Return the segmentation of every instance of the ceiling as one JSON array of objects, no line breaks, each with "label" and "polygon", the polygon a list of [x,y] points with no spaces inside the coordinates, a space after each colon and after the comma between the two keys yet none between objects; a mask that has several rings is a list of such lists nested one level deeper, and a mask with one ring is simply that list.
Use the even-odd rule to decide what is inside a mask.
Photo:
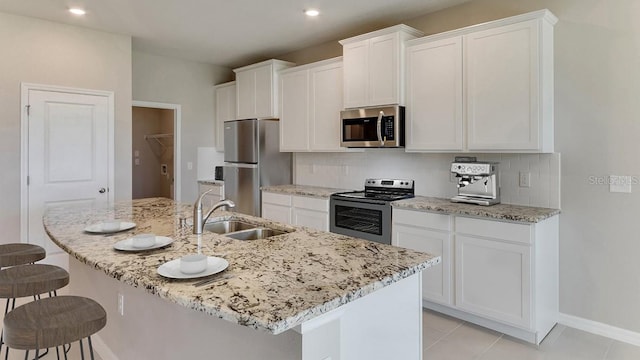
[{"label": "ceiling", "polygon": [[[133,49],[159,55],[174,57],[232,67],[244,65],[256,60],[274,57],[315,45],[356,35],[364,29],[368,31],[400,23],[405,20],[471,0],[0,0],[0,12],[21,15],[132,36]],[[82,17],[71,15],[67,10],[74,6],[84,8],[88,13]],[[303,10],[316,7],[320,12],[319,17],[311,18],[304,15]]]}]

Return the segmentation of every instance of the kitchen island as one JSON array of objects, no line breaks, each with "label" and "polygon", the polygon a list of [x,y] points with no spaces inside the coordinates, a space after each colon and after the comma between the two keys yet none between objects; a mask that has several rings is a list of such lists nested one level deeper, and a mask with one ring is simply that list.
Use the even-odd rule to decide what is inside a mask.
[{"label": "kitchen island", "polygon": [[[288,233],[260,240],[244,241],[213,233],[193,236],[191,226],[185,226],[181,218],[191,218],[191,206],[176,203],[168,199],[155,198],[122,202],[108,208],[58,207],[49,209],[44,218],[45,229],[54,242],[70,254],[71,293],[91,297],[100,302],[108,312],[108,325],[99,335],[98,349],[103,359],[165,359],[186,358],[271,359],[421,359],[421,308],[420,281],[421,271],[439,262],[440,258],[428,254],[301,227],[293,227],[250,216],[222,211],[214,213],[215,218],[235,218]],[[202,287],[194,287],[196,279],[174,280],[157,275],[157,268],[167,262],[198,251],[206,255],[226,258],[230,265],[224,274],[230,278]],[[152,233],[173,238],[174,242],[166,248],[139,252],[123,252],[112,249],[114,244],[139,233]],[[84,229],[89,225],[114,218],[134,222],[137,227],[125,232],[105,235],[85,233]]]}]

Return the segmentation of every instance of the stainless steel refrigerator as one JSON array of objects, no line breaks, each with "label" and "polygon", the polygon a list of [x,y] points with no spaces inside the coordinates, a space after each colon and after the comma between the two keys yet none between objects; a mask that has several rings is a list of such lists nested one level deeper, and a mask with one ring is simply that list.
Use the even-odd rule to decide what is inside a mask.
[{"label": "stainless steel refrigerator", "polygon": [[236,204],[235,211],[245,214],[261,216],[261,187],[273,185],[290,184],[292,180],[292,158],[291,153],[279,151],[279,119],[245,119],[225,121],[224,126],[224,162],[224,186],[225,198],[231,200]]}]

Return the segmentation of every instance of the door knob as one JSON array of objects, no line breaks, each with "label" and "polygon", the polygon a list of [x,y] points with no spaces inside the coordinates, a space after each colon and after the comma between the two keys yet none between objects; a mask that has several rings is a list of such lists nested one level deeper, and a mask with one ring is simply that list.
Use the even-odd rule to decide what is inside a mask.
[{"label": "door knob", "polygon": [[106,190],[105,188],[101,188],[100,190],[99,188],[99,193],[103,194],[104,192],[105,194]]}]

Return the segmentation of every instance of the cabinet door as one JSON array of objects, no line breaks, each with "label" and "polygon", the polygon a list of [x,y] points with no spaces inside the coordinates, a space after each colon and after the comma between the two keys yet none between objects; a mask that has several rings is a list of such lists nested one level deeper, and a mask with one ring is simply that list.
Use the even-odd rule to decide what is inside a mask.
[{"label": "cabinet door", "polygon": [[539,24],[537,20],[525,22],[477,32],[465,36],[465,51],[467,98],[468,150],[539,150],[540,123],[539,114],[540,89],[539,56]]},{"label": "cabinet door", "polygon": [[407,68],[406,147],[406,151],[416,151],[463,150],[464,145],[463,140],[462,55],[462,37],[453,38],[435,41],[411,47],[407,49]]},{"label": "cabinet door", "polygon": [[369,64],[368,69],[369,75],[368,92],[369,96],[367,105],[371,106],[378,105],[396,104],[400,103],[399,94],[399,77],[400,67],[399,34],[392,34],[375,37],[369,40]]},{"label": "cabinet door", "polygon": [[276,117],[277,115],[273,106],[274,104],[274,88],[275,90],[273,74],[274,76],[273,65],[267,65],[255,69],[255,117],[262,117],[266,118],[271,117]]},{"label": "cabinet door", "polygon": [[273,204],[262,202],[262,216],[263,218],[287,224],[292,224],[291,217],[291,207],[282,205]]},{"label": "cabinet door", "polygon": [[422,228],[397,224],[393,223],[392,244],[398,246],[429,253],[441,256],[441,263],[422,272],[422,291],[423,299],[448,305],[452,305],[452,278],[451,237],[450,233]]},{"label": "cabinet door", "polygon": [[457,234],[455,242],[456,272],[456,306],[469,312],[521,327],[529,328],[531,324],[531,247],[527,245],[512,244],[500,241]]},{"label": "cabinet door", "polygon": [[303,70],[282,74],[280,78],[281,83],[280,90],[281,94],[280,99],[281,116],[280,121],[280,151],[308,151],[309,147],[309,135],[308,123],[309,103],[308,92],[309,82],[307,70]]},{"label": "cabinet door", "polygon": [[318,230],[325,231],[329,231],[329,214],[325,212],[321,212],[312,210],[298,208],[294,208],[293,215],[293,224],[298,225],[309,227]]},{"label": "cabinet door", "polygon": [[235,83],[224,84],[220,86],[216,86],[215,91],[216,133],[216,149],[221,152],[224,151],[224,121],[236,119],[236,88]]},{"label": "cabinet door", "polygon": [[236,73],[236,83],[237,91],[236,90],[237,97],[236,99],[237,115],[238,119],[254,118],[256,113],[255,102],[255,90],[256,82],[254,69]]},{"label": "cabinet door", "polygon": [[309,70],[310,83],[309,96],[309,143],[310,149],[314,151],[344,151],[345,148],[340,147],[340,112],[343,108],[343,97],[342,86],[343,72],[342,61]]},{"label": "cabinet door", "polygon": [[344,108],[351,108],[367,106],[369,95],[368,96],[369,80],[369,41],[365,40],[359,42],[343,45],[344,77]]}]

